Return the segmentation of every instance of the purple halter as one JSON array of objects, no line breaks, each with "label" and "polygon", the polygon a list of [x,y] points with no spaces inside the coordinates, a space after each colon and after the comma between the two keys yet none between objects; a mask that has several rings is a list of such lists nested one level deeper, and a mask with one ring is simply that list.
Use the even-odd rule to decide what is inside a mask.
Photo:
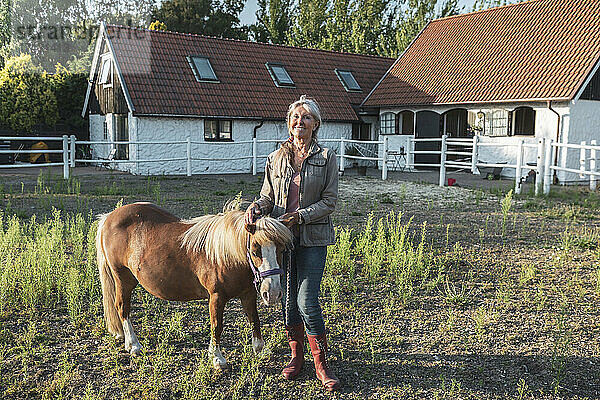
[{"label": "purple halter", "polygon": [[247,241],[247,251],[246,253],[248,261],[254,277],[253,283],[257,292],[260,293],[260,285],[265,278],[272,275],[279,275],[283,274],[283,269],[279,268],[270,269],[266,271],[260,271],[256,266],[253,260],[251,255],[250,244],[251,243],[250,239],[251,235],[249,233]]}]

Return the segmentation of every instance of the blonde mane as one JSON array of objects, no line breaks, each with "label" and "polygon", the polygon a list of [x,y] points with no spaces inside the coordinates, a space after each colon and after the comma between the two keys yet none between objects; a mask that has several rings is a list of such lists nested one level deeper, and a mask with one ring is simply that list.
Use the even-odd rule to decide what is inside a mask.
[{"label": "blonde mane", "polygon": [[[245,213],[241,211],[229,211],[213,215],[206,215],[182,222],[193,224],[181,237],[182,247],[191,252],[198,252],[203,251],[210,261],[220,265],[238,264],[247,262],[246,256],[247,232],[245,228]],[[253,241],[261,246],[271,243],[281,246],[291,247],[293,236],[289,229],[276,219],[268,217],[262,217],[256,223],[256,231],[252,236]]]}]

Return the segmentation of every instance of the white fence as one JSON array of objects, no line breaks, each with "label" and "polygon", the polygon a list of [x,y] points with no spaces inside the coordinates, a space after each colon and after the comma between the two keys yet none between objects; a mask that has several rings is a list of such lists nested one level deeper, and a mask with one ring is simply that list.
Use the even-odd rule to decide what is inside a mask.
[{"label": "white fence", "polygon": [[[535,172],[535,195],[540,194],[542,187],[544,194],[548,194],[556,171],[578,174],[581,180],[589,180],[590,189],[595,190],[600,176],[598,159],[600,148],[594,139],[589,145],[585,142],[578,144],[558,143],[540,138],[537,143],[526,143],[522,138],[513,144],[486,142],[482,143],[478,135],[471,138],[452,138],[445,135],[440,138],[409,138],[404,167],[410,170],[427,167],[439,168],[439,186],[446,185],[446,171],[450,169],[469,170],[473,173],[486,168],[509,168],[515,170],[515,193],[520,193],[523,180],[523,169],[529,169]],[[58,137],[0,137],[0,141],[60,141],[63,149],[37,149],[33,150],[19,149],[0,149],[0,154],[62,154],[62,162],[46,163],[45,166],[62,166],[64,179],[69,179],[70,167],[75,167],[76,163],[114,165],[121,163],[146,163],[172,161],[185,162],[187,175],[192,176],[192,161],[218,161],[251,160],[248,171],[256,176],[258,159],[265,159],[267,154],[258,154],[258,143],[277,143],[281,140],[263,140],[239,141],[225,145],[250,145],[252,149],[251,155],[225,158],[203,157],[193,157],[192,145],[212,146],[225,144],[221,142],[170,141],[134,142],[77,141],[74,135]],[[76,158],[76,145],[100,145],[115,149],[119,146],[134,145],[151,145],[162,145],[185,144],[185,154],[167,159],[98,159]],[[340,172],[344,172],[346,160],[359,160],[381,162],[382,179],[387,179],[389,163],[394,161],[388,150],[388,138],[384,137],[382,141],[363,141],[344,139],[324,139],[320,142],[339,144]],[[479,149],[485,147],[504,147],[516,147],[516,164],[484,163],[479,160]],[[570,151],[579,151],[579,169],[555,166],[559,150],[564,153]],[[346,145],[360,148],[365,145],[382,146],[381,156],[346,154]],[[417,163],[414,158],[419,155],[439,155],[440,163]],[[440,150],[415,150],[416,144],[424,142],[439,143]],[[0,165],[0,168],[16,168],[41,166],[39,164],[20,163],[12,165]],[[535,150],[535,160],[528,162],[524,158],[524,150],[527,148]],[[455,160],[449,160],[447,156],[454,156]]]},{"label": "white fence", "polygon": [[[440,167],[439,185],[444,187],[446,179],[446,170],[450,168],[459,169],[470,169],[473,174],[479,168],[507,168],[515,170],[515,193],[519,194],[524,180],[523,169],[529,169],[535,172],[535,194],[539,195],[543,187],[543,194],[548,194],[554,178],[553,172],[561,171],[578,174],[582,183],[588,179],[590,190],[596,190],[598,177],[600,177],[600,171],[598,171],[598,155],[600,155],[600,148],[594,139],[589,145],[584,142],[580,144],[560,143],[540,137],[537,143],[526,143],[522,138],[513,144],[500,143],[480,143],[480,138],[475,135],[472,139],[450,138],[445,135],[441,138],[425,139],[410,139],[409,144],[409,154],[431,154],[440,155],[440,164],[420,164],[413,162],[407,162],[410,167]],[[484,163],[479,161],[479,150],[483,147],[516,147],[516,164],[498,163]],[[556,166],[558,158],[556,155],[558,151],[566,152],[570,150],[575,150],[579,152],[579,169]],[[424,142],[422,141],[439,142],[441,149],[437,151],[414,151],[414,142]],[[527,147],[535,150],[535,160],[531,162],[524,161],[524,151]],[[447,161],[447,155],[456,155],[466,157],[466,160],[456,161]],[[461,148],[470,149],[470,151],[448,151],[449,144]]]},{"label": "white fence", "polygon": [[[259,140],[255,138],[249,141],[237,141],[232,143],[214,142],[195,142],[188,139],[184,141],[121,141],[117,142],[97,141],[77,141],[74,135],[68,136],[61,137],[0,137],[0,140],[15,141],[62,141],[62,150],[12,150],[0,150],[0,154],[4,153],[11,154],[29,153],[44,154],[63,153],[63,161],[59,163],[47,163],[43,166],[63,166],[63,177],[68,180],[70,173],[70,167],[75,167],[76,163],[95,165],[104,165],[109,166],[119,164],[132,164],[173,161],[185,162],[187,176],[192,176],[192,161],[220,161],[251,160],[248,172],[256,176],[258,159],[265,159],[268,154],[258,154],[258,143],[278,143],[282,140]],[[76,146],[86,145],[91,146],[109,146],[109,149],[116,149],[120,146],[141,145],[178,145],[185,145],[186,153],[177,157],[154,159],[114,159],[115,151],[109,151],[110,156],[106,158],[97,158],[93,159],[83,158],[76,158]],[[252,154],[248,156],[224,157],[219,158],[211,157],[194,157],[192,150],[192,145],[212,146],[235,145],[251,145]],[[336,155],[341,159],[340,168],[343,172],[346,159],[353,159],[371,161],[381,161],[385,166],[382,171],[382,179],[387,179],[387,164],[386,160],[387,150],[382,157],[376,157],[348,155],[344,154],[346,144],[353,143],[357,145],[368,144],[382,145],[386,150],[387,138],[382,141],[372,141],[368,142],[342,139],[324,139],[320,142],[330,142],[339,143],[340,153]],[[39,167],[40,164],[19,163],[12,165],[0,165],[0,169],[5,168]]]}]

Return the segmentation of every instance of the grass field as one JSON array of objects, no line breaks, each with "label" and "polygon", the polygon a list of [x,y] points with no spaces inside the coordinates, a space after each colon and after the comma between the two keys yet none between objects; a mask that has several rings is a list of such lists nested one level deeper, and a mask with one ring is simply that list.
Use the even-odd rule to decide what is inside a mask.
[{"label": "grass field", "polygon": [[0,175],[0,398],[5,399],[246,399],[310,399],[315,398],[374,399],[600,399],[600,194],[578,189],[556,191],[548,198],[539,199],[502,190],[485,191],[355,177],[341,177],[339,204],[334,216],[338,244],[330,247],[322,290],[322,303],[331,346],[331,363],[344,384],[340,393],[324,393],[314,376],[314,368],[309,361],[298,381],[283,381],[279,372],[289,358],[278,307],[258,306],[267,347],[259,356],[252,353],[250,330],[237,300],[227,304],[223,348],[230,365],[228,373],[213,372],[207,357],[210,330],[207,302],[171,303],[156,299],[138,287],[134,293],[132,321],[144,349],[140,357],[132,357],[104,330],[100,292],[93,240],[96,215],[138,200],[153,201],[183,218],[218,212],[226,201],[241,193],[250,200],[259,193],[261,179],[253,176],[140,177],[112,174],[76,177],[66,182],[47,172],[38,176]]}]

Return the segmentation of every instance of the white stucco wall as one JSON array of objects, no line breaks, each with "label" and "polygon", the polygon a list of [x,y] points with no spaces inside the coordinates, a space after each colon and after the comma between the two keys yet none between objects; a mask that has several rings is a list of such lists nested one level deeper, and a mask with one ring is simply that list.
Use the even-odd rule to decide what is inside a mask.
[{"label": "white stucco wall", "polygon": [[[568,128],[562,139],[564,143],[570,143],[579,144],[584,141],[589,145],[592,140],[596,140],[596,144],[600,146],[600,101],[579,100],[570,104],[570,115],[565,120],[565,124],[568,124]],[[567,168],[579,169],[580,165],[580,150],[576,149],[564,149],[560,155],[560,159]],[[567,173],[562,172],[565,182],[580,182],[585,183],[589,182],[589,176],[581,177],[577,174]],[[590,156],[589,149],[586,154],[586,169],[590,168],[589,160]]]},{"label": "white stucco wall", "polygon": [[[192,174],[250,173],[252,169],[252,143],[241,143],[252,140],[254,129],[261,122],[257,120],[232,120],[232,142],[208,142],[204,140],[204,120],[199,118],[134,117],[130,114],[128,118],[130,141],[148,142],[152,141],[185,142],[189,136],[192,142],[192,159],[208,159],[209,160],[192,160]],[[129,146],[130,160],[159,160],[136,163],[115,164],[114,168],[142,175],[182,175],[187,173],[187,147],[185,143],[178,144],[133,144]],[[330,139],[351,138],[352,123],[335,123],[324,122],[319,132],[319,139],[322,144],[339,152],[339,143],[327,141]],[[287,129],[284,121],[265,121],[256,131],[258,140],[285,140],[288,136]],[[257,171],[263,172],[267,155],[278,147],[278,142],[258,143]],[[90,115],[90,140],[103,140],[103,122],[106,117],[99,115]],[[97,145],[94,153],[105,159],[110,152],[107,146]],[[106,118],[109,123],[109,135],[112,130],[112,118],[109,114]],[[183,160],[166,160],[174,158],[183,158]],[[241,157],[249,157],[244,159],[236,159]]]}]

